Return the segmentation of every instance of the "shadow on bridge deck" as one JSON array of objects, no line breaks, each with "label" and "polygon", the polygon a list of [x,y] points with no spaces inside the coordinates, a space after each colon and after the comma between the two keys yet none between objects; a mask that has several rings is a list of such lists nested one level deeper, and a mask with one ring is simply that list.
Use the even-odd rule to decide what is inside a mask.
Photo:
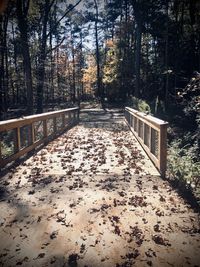
[{"label": "shadow on bridge deck", "polygon": [[0,182],[0,207],[1,211],[0,226],[0,266],[80,266],[102,267],[121,266],[198,266],[200,245],[198,216],[171,187],[167,181],[163,181],[156,170],[124,123],[122,113],[117,110],[100,111],[82,110],[80,124],[53,141],[22,164],[3,177]]}]

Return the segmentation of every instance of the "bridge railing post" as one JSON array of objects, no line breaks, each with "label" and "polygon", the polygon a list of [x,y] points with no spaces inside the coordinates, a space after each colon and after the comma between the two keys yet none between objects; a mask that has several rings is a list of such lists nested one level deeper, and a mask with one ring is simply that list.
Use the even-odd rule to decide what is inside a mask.
[{"label": "bridge railing post", "polygon": [[[25,117],[22,118],[9,120],[0,122],[0,169],[10,162],[17,160],[22,156],[26,154],[42,144],[46,144],[50,139],[54,138],[68,128],[74,125],[78,122],[76,115],[79,108],[75,107],[58,111],[49,112]],[[69,114],[68,119],[68,123],[66,123],[65,114]],[[43,127],[36,127],[36,123],[43,124]],[[52,120],[52,124],[48,123]],[[9,144],[12,143],[13,147]],[[70,115],[73,114],[73,117]]]},{"label": "bridge railing post", "polygon": [[166,172],[167,158],[167,127],[168,123],[164,121],[149,115],[143,113],[131,108],[125,107],[125,116],[126,122],[133,133],[147,154],[159,171],[164,178]]},{"label": "bridge railing post", "polygon": [[167,166],[167,124],[164,124],[160,126],[160,130],[159,147],[159,164],[160,164],[159,168],[162,176],[165,177],[166,170]]}]

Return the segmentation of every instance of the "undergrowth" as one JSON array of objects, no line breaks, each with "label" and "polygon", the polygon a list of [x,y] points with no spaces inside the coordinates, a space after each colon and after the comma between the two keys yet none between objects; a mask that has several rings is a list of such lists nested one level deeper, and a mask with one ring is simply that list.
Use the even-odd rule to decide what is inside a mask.
[{"label": "undergrowth", "polygon": [[127,104],[127,106],[131,107],[141,112],[143,112],[147,114],[150,114],[151,113],[151,109],[149,104],[144,100],[137,98],[133,96],[131,96],[128,101]]},{"label": "undergrowth", "polygon": [[190,143],[186,144],[185,143],[186,140],[184,138],[182,139],[173,140],[168,147],[168,153],[167,170],[169,179],[175,182],[178,186],[180,190],[185,191],[190,191],[196,198],[200,205],[200,162],[198,152],[199,148],[196,142],[192,145]]}]

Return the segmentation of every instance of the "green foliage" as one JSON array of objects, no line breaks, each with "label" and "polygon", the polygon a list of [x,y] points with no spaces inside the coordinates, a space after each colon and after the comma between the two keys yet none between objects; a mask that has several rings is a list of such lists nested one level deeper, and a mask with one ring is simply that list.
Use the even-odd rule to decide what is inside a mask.
[{"label": "green foliage", "polygon": [[178,181],[180,185],[192,188],[193,190],[197,190],[199,188],[200,184],[200,162],[198,156],[198,147],[196,143],[192,146],[190,144],[183,146],[183,140],[179,139],[173,141],[170,145],[168,149],[168,174],[171,179],[176,180]]},{"label": "green foliage", "polygon": [[149,105],[145,100],[139,99],[137,98],[132,96],[132,98],[131,96],[127,104],[128,106],[132,107],[137,110],[143,112],[147,114],[150,114],[151,113],[151,109]]},{"label": "green foliage", "polygon": [[192,131],[194,131],[190,135],[190,140],[197,143],[198,145],[198,150],[200,153],[200,74],[197,72],[187,85],[182,91],[178,92],[178,95],[181,100],[183,111],[186,117],[190,122],[193,126]]},{"label": "green foliage", "polygon": [[14,147],[12,143],[8,144],[7,142],[1,142],[1,148],[2,152],[1,150],[2,156],[4,158],[6,158],[14,153]]}]

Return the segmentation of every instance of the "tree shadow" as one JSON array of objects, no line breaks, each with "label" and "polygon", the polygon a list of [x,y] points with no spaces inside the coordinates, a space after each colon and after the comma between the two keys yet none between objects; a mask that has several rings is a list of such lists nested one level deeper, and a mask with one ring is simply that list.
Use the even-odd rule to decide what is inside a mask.
[{"label": "tree shadow", "polygon": [[193,191],[190,187],[186,188],[186,186],[182,184],[179,180],[175,180],[167,179],[166,177],[166,179],[174,190],[178,193],[178,195],[186,201],[186,203],[188,203],[195,212],[200,213],[200,198],[198,198],[194,195]]},{"label": "tree shadow", "polygon": [[1,201],[7,198],[8,194],[8,192],[5,186],[0,186],[0,201]]}]

